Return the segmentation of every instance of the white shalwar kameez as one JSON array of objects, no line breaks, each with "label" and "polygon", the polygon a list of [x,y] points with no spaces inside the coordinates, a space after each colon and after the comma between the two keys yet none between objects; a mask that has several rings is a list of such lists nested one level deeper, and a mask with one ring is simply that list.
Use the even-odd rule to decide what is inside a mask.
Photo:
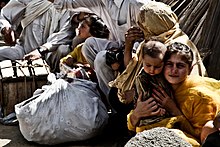
[{"label": "white shalwar kameez", "polygon": [[[56,68],[60,58],[68,54],[70,50],[67,44],[71,42],[73,32],[70,21],[71,15],[70,11],[65,10],[59,11],[54,8],[53,4],[48,1],[43,1],[49,5],[49,9],[42,14],[31,21],[23,30],[17,41],[15,46],[4,46],[0,47],[0,61],[5,60],[15,60],[22,59],[25,54],[29,53],[37,48],[41,46],[46,47],[50,51],[54,51],[56,52],[51,52],[46,55],[46,62],[50,65],[52,72]],[[1,10],[0,23],[0,31],[5,27],[10,27],[15,31],[23,19],[21,18],[24,16],[30,17],[30,12],[35,10],[36,8],[30,9],[26,10],[28,4],[33,1],[29,0],[12,0]]]},{"label": "white shalwar kameez", "polygon": [[137,15],[139,12],[139,8],[144,4],[148,3],[151,0],[54,0],[54,4],[57,9],[71,9],[79,7],[85,7],[89,9],[100,17],[105,23],[108,27],[110,31],[110,41],[96,38],[88,38],[82,48],[82,51],[87,60],[95,69],[99,83],[100,87],[106,96],[108,97],[109,92],[111,87],[108,86],[108,82],[113,81],[115,77],[112,69],[106,64],[105,55],[105,50],[112,47],[118,47],[122,45],[125,40],[124,36],[126,31],[132,26],[137,26]]}]

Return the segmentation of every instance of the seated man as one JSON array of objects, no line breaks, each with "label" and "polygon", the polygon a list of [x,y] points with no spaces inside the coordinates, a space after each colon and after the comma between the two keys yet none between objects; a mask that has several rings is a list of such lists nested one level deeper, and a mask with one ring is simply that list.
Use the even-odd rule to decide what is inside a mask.
[{"label": "seated man", "polygon": [[[65,10],[60,12],[55,9],[52,3],[46,0],[36,0],[32,1],[30,0],[26,1],[22,0],[15,1],[11,0],[1,11],[0,22],[0,29],[4,39],[10,46],[6,46],[0,47],[0,61],[7,60],[15,60],[22,59],[27,54],[35,50],[37,53],[38,51],[43,54],[41,55],[45,54],[45,59],[50,67],[52,72],[55,72],[59,66],[59,59],[69,53],[68,43],[70,43],[73,36],[73,32],[70,20],[71,16],[71,12]],[[17,41],[14,34],[21,24],[22,29]]]}]

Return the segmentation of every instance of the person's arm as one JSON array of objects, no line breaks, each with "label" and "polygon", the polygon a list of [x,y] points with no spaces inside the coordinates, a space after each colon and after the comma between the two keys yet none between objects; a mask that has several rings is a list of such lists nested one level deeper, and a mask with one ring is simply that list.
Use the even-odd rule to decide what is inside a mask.
[{"label": "person's arm", "polygon": [[16,0],[18,1],[11,0],[1,9],[0,22],[0,31],[2,35],[4,38],[5,43],[9,45],[14,45],[16,40],[15,31],[20,24],[21,21],[24,13],[25,12],[26,4],[21,0]]},{"label": "person's arm", "polygon": [[220,131],[220,112],[219,112],[214,119],[215,120],[211,120],[206,123],[203,127],[202,130],[201,135],[200,139],[201,137],[201,142],[203,143],[209,135],[217,131]]},{"label": "person's arm", "polygon": [[153,90],[153,94],[152,94],[153,96],[161,106],[167,110],[172,116],[175,116],[182,115],[182,113],[178,107],[177,106],[174,100],[166,93],[164,89],[163,89],[159,86],[158,85],[158,90],[161,90],[159,91],[158,91],[154,89]]},{"label": "person's arm", "polygon": [[[194,128],[195,132],[198,137],[200,137],[203,126],[209,121],[214,119],[217,113],[217,107],[216,103],[213,98],[209,97],[205,94],[198,93],[198,95],[196,94],[194,98],[192,97],[194,99],[193,101],[191,100],[192,103],[184,106],[184,108],[183,112],[186,117],[190,122]],[[193,109],[191,112],[190,105]],[[205,91],[208,93],[209,93],[209,91]],[[188,110],[188,111],[186,110],[187,108]]]},{"label": "person's arm", "polygon": [[216,128],[215,127],[213,124],[213,120],[211,120],[207,122],[203,127],[201,133],[200,139],[203,144],[204,142],[209,135],[219,130]]},{"label": "person's arm", "polygon": [[125,34],[125,44],[124,59],[124,66],[126,67],[129,63],[132,58],[132,52],[133,46],[136,40],[138,40],[144,37],[143,33],[140,28],[136,27],[131,27]]},{"label": "person's arm", "polygon": [[46,43],[45,43],[38,48],[42,48],[44,49],[49,51],[47,52],[55,51],[59,45],[66,44],[72,43],[71,42],[73,37],[74,31],[72,28],[71,21],[71,13],[72,12],[63,10],[66,12],[61,12],[61,14],[58,12],[54,13],[54,15],[61,15],[58,23],[59,23],[58,26],[52,34],[51,33],[47,39]]},{"label": "person's arm", "polygon": [[[38,49],[36,49],[33,51],[27,54],[22,58],[25,60],[36,60],[42,57],[43,59],[44,57],[44,56],[41,52],[39,47]],[[48,51],[47,49],[46,51]]]},{"label": "person's arm", "polygon": [[[162,107],[166,109],[166,111],[167,111],[173,116],[178,116],[182,115],[184,119],[181,121],[180,126],[181,130],[183,130],[197,138],[199,137],[198,134],[196,134],[195,130],[193,125],[191,124],[190,119],[187,118],[182,112],[173,99],[169,96],[168,95],[161,87],[159,87],[157,88],[161,91],[153,90],[153,96],[161,106]],[[193,108],[192,106],[191,108]]]},{"label": "person's arm", "polygon": [[81,55],[81,48],[83,44],[80,44],[72,50],[66,57],[63,57],[61,62],[62,62],[71,67],[72,67],[74,63],[81,62],[76,60],[80,57],[77,56]]},{"label": "person's arm", "polygon": [[[191,132],[188,132],[193,135],[199,139],[201,136],[202,129],[203,127],[208,121],[213,120],[217,113],[218,109],[217,105],[217,101],[215,101],[215,97],[212,97],[207,94],[214,93],[204,86],[202,90],[197,88],[192,88],[186,91],[188,93],[180,94],[176,98],[178,102],[178,106],[180,107],[181,111],[187,120],[188,120],[192,127],[191,129],[186,129]],[[217,94],[216,97],[218,97]]]},{"label": "person's arm", "polygon": [[0,27],[1,31],[4,27],[13,28],[11,29],[16,30],[18,26],[19,26],[25,12],[25,7],[26,9],[27,2],[23,0],[11,0],[1,9],[0,22]]},{"label": "person's arm", "polygon": [[135,108],[132,112],[133,113],[129,114],[128,125],[129,123],[131,127],[132,125],[134,129],[135,127],[139,125],[138,124],[141,118],[152,116],[157,116],[161,115],[161,111],[163,111],[159,108],[158,110],[158,106],[157,104],[154,100],[153,98],[150,98],[145,101],[140,100],[142,99],[142,93],[141,93],[138,98],[136,107]]}]

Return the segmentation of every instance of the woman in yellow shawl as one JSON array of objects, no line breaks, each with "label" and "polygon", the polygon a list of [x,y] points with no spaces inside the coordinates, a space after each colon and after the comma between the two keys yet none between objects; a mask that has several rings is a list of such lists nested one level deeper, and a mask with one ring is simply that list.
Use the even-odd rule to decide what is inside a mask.
[{"label": "woman in yellow shawl", "polygon": [[[175,13],[171,9],[171,7],[161,2],[151,1],[149,3],[141,7],[140,12],[138,16],[138,22],[139,26],[144,33],[145,38],[146,42],[150,38],[154,38],[161,41],[167,45],[173,42],[180,42],[189,46],[193,51],[194,59],[193,63],[195,64],[191,73],[191,74],[205,76],[206,72],[205,68],[202,62],[198,51],[195,45],[190,41],[188,37],[179,27],[178,19]],[[109,86],[118,88],[118,96],[120,101],[124,103],[129,103],[131,102],[124,97],[125,94],[133,88],[135,78],[140,71],[142,64],[141,51],[143,44],[142,42],[138,48],[137,52],[132,58],[128,64],[125,71],[114,80],[109,83]]]},{"label": "woman in yellow shawl", "polygon": [[[164,75],[165,79],[170,83],[174,92],[174,96],[176,101],[177,107],[169,96],[165,92],[163,89],[159,88],[161,90],[154,90],[153,98],[155,98],[157,102],[174,116],[181,116],[182,113],[183,119],[179,121],[180,125],[180,129],[190,134],[199,141],[201,136],[202,128],[208,121],[213,120],[219,111],[220,107],[220,81],[211,78],[198,76],[199,75],[189,75],[192,69],[193,65],[193,54],[191,49],[187,46],[179,42],[175,42],[168,46],[168,49],[165,56]],[[149,101],[148,103],[144,102],[138,102],[137,106],[133,112],[129,115],[128,122],[128,126],[130,129],[134,128],[138,123],[139,119],[143,116],[150,115],[148,116],[155,115],[153,108],[155,106],[154,103]],[[143,112],[144,107],[140,106],[144,103],[148,109]],[[165,126],[169,123],[162,125]],[[174,126],[168,126],[172,128]],[[192,141],[191,143],[195,145]],[[141,111],[137,110],[143,110]]]}]

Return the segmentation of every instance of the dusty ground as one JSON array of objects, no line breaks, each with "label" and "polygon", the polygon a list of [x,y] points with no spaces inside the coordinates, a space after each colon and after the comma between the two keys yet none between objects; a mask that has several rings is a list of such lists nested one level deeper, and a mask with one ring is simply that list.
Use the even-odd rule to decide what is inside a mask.
[{"label": "dusty ground", "polygon": [[21,134],[19,130],[18,126],[5,126],[0,124],[0,146],[15,147],[19,147],[38,146],[34,144],[32,144],[30,143],[25,140]]},{"label": "dusty ground", "polygon": [[[97,147],[95,146],[104,147],[122,147],[126,143],[129,138],[127,134],[126,135],[125,130],[116,126],[111,126],[106,129],[103,134],[92,139],[80,142],[72,142],[63,144],[55,145],[57,147],[57,146],[68,147]],[[8,126],[0,124],[0,147],[34,147],[44,146],[46,145],[41,145],[31,142],[27,142],[29,141],[25,140],[21,133],[19,129],[19,126]]]}]

